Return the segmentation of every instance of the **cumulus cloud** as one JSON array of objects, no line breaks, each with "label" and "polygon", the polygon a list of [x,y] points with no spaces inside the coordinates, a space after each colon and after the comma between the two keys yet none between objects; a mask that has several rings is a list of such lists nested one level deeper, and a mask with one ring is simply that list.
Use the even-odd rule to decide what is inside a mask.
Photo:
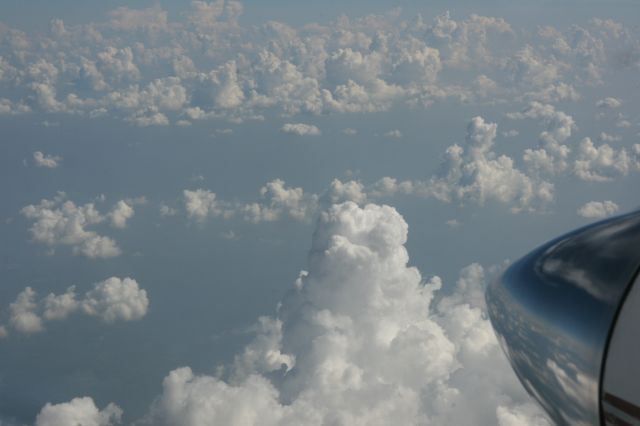
[{"label": "cumulus cloud", "polygon": [[600,182],[609,181],[620,175],[627,175],[629,171],[636,167],[637,163],[633,154],[628,153],[625,148],[616,149],[605,143],[601,145],[597,146],[592,142],[590,138],[584,138],[581,142],[578,148],[578,152],[574,164],[574,172],[576,176],[582,180]]},{"label": "cumulus cloud", "polygon": [[400,130],[396,129],[386,132],[384,135],[386,138],[395,139],[401,139],[403,136],[402,132]]},{"label": "cumulus cloud", "polygon": [[483,205],[488,199],[511,204],[513,212],[535,208],[536,204],[543,204],[553,200],[553,184],[530,177],[515,167],[513,159],[505,155],[497,155],[492,149],[495,141],[497,124],[487,122],[481,117],[474,117],[468,126],[465,147],[453,145],[446,150],[445,159],[438,175],[434,176],[429,183],[429,192],[435,197],[444,201],[458,200],[462,202],[469,200]]},{"label": "cumulus cloud", "polygon": [[99,317],[104,323],[112,323],[116,321],[130,321],[140,319],[146,315],[149,303],[146,291],[144,289],[140,289],[136,280],[127,277],[123,279],[112,277],[104,281],[95,284],[93,289],[86,293],[84,300],[81,302],[82,310],[88,315]]},{"label": "cumulus cloud", "polygon": [[310,125],[302,123],[287,123],[282,126],[282,131],[285,133],[295,134],[301,136],[317,136],[321,134],[320,129],[314,125]]},{"label": "cumulus cloud", "polygon": [[618,108],[622,106],[622,101],[616,98],[612,97],[607,97],[596,102],[596,106],[599,108],[612,109]]},{"label": "cumulus cloud", "polygon": [[609,200],[601,202],[595,201],[588,202],[582,206],[576,211],[578,215],[586,218],[595,219],[599,219],[607,217],[613,215],[619,211],[619,206],[614,202]]},{"label": "cumulus cloud", "polygon": [[[396,13],[337,19],[329,23],[292,26],[279,22],[268,22],[263,25],[242,25],[238,19],[244,8],[238,1],[194,2],[175,19],[159,6],[138,9],[120,7],[110,12],[105,22],[69,26],[55,19],[48,34],[30,34],[9,30],[6,43],[0,49],[0,82],[12,89],[0,101],[0,114],[17,114],[38,111],[90,116],[111,115],[138,126],[185,125],[192,120],[222,118],[239,121],[260,115],[262,110],[273,109],[286,115],[385,111],[397,104],[429,106],[444,99],[459,102],[501,102],[517,99],[535,100],[547,103],[579,99],[581,88],[602,82],[613,67],[607,51],[636,51],[638,33],[618,23],[607,26],[596,20],[583,27],[574,25],[565,30],[542,26],[538,33],[515,32],[505,19],[475,15],[456,20],[447,12],[426,23],[422,17],[406,21]],[[615,105],[616,98],[604,98],[597,105]]]},{"label": "cumulus cloud", "polygon": [[108,215],[112,226],[116,228],[125,228],[126,226],[127,220],[134,216],[135,212],[132,206],[128,204],[125,200],[119,200],[113,208]]},{"label": "cumulus cloud", "polygon": [[28,286],[24,291],[19,294],[15,302],[11,303],[9,308],[10,312],[10,322],[13,328],[22,333],[35,333],[43,330],[43,326],[41,318],[35,312],[37,305],[35,301],[36,293]]},{"label": "cumulus cloud", "polygon": [[38,150],[33,153],[33,158],[35,163],[37,167],[53,168],[57,168],[62,160],[62,157],[58,156],[51,155],[47,155]]},{"label": "cumulus cloud", "polygon": [[216,198],[216,194],[208,190],[202,189],[198,189],[194,190],[184,190],[183,192],[185,209],[189,217],[194,218],[198,221],[203,222],[208,216],[220,216],[224,214],[224,210]]},{"label": "cumulus cloud", "polygon": [[318,197],[314,194],[310,195],[304,193],[303,189],[299,187],[287,187],[282,179],[277,179],[267,183],[267,184],[261,188],[260,193],[262,199],[260,203],[251,203],[239,207],[247,220],[256,223],[264,221],[273,221],[277,220],[284,214],[295,220],[303,221],[309,219],[316,213]]},{"label": "cumulus cloud", "polygon": [[79,397],[67,402],[56,404],[47,403],[40,411],[36,418],[35,426],[69,426],[73,425],[92,426],[110,426],[120,424],[121,417],[124,412],[116,405],[111,403],[100,411],[91,397]]},{"label": "cumulus cloud", "polygon": [[571,135],[576,126],[572,117],[561,111],[556,110],[554,106],[549,104],[543,104],[539,102],[531,102],[528,108],[521,112],[509,113],[506,116],[512,119],[523,119],[528,118],[540,120],[547,126],[546,130],[540,133],[539,138],[539,147],[536,149],[526,149],[523,155],[523,160],[531,170],[538,172],[543,172],[553,174],[561,173],[567,169],[568,165],[567,160],[571,149],[564,143]]},{"label": "cumulus cloud", "polygon": [[321,214],[313,238],[308,270],[301,273],[292,290],[279,305],[277,316],[259,318],[255,328],[256,337],[236,357],[227,377],[195,374],[189,367],[178,368],[165,376],[162,393],[155,401],[142,424],[198,426],[208,424],[316,425],[328,423],[382,425],[394,423],[475,425],[480,424],[549,424],[536,406],[531,403],[508,366],[484,312],[483,302],[484,270],[480,265],[472,265],[464,270],[454,292],[434,302],[435,294],[440,291],[441,281],[437,276],[425,281],[417,269],[409,266],[406,248],[407,225],[394,208],[369,204],[364,208],[349,202],[332,206]]},{"label": "cumulus cloud", "polygon": [[80,206],[71,201],[66,199],[66,194],[60,193],[51,200],[43,199],[39,204],[26,206],[21,210],[21,214],[34,222],[29,231],[34,241],[49,246],[52,252],[57,246],[70,246],[74,254],[80,254],[90,258],[107,258],[117,256],[122,252],[114,240],[106,236],[102,236],[87,228],[105,221],[105,216],[98,211],[93,203],[88,203]]},{"label": "cumulus cloud", "polygon": [[10,324],[17,332],[29,334],[44,331],[44,323],[54,321],[60,321],[77,312],[100,318],[104,323],[112,323],[118,321],[129,321],[138,320],[146,315],[149,304],[146,290],[140,288],[136,280],[127,277],[123,279],[112,277],[94,284],[92,289],[84,294],[81,298],[77,297],[76,286],[71,286],[63,293],[58,295],[51,293],[44,298],[38,299],[37,294],[31,287],[26,287],[9,306],[10,316]]}]

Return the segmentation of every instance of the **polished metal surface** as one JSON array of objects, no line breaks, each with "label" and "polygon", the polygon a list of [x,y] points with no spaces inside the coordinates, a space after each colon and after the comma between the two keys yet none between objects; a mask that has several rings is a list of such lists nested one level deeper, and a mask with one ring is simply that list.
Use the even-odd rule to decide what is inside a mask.
[{"label": "polished metal surface", "polygon": [[503,348],[520,380],[531,395],[535,397],[558,425],[597,425],[601,422],[599,403],[601,368],[612,324],[627,289],[635,275],[640,263],[640,211],[587,226],[549,242],[513,264],[501,277],[490,285],[486,294],[489,316]]}]

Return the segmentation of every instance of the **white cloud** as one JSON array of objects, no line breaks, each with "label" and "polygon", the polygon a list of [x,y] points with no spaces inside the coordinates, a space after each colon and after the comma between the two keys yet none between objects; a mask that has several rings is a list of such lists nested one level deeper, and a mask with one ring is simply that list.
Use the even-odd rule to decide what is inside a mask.
[{"label": "white cloud", "polygon": [[120,424],[121,417],[123,412],[117,405],[111,403],[102,410],[97,408],[92,398],[88,397],[80,397],[64,403],[56,404],[47,403],[40,411],[36,418],[35,426],[69,426],[73,425],[90,426],[110,426]]},{"label": "white cloud", "polygon": [[456,219],[449,219],[451,220],[447,220],[445,223],[449,228],[453,229],[460,228],[458,227],[462,226],[462,222]]},{"label": "white cloud", "polygon": [[154,402],[143,424],[197,426],[212,424],[311,425],[332,423],[360,425],[415,424],[451,424],[462,425],[493,424],[514,425],[516,420],[523,424],[549,425],[541,411],[531,403],[508,366],[483,310],[484,270],[478,265],[472,265],[463,272],[454,293],[434,308],[432,298],[442,285],[438,276],[424,282],[418,270],[407,265],[407,224],[392,207],[371,205],[362,208],[349,202],[332,206],[321,214],[313,239],[308,272],[301,273],[292,290],[279,305],[277,317],[261,318],[255,328],[256,338],[235,358],[228,381],[219,376],[196,375],[189,367],[178,368],[165,376],[162,393]]},{"label": "white cloud", "polygon": [[33,158],[35,163],[37,167],[53,168],[57,168],[62,160],[62,157],[58,156],[48,155],[45,154],[40,151],[35,151],[33,154]]},{"label": "white cloud", "polygon": [[611,135],[605,132],[601,132],[598,138],[600,141],[605,142],[617,142],[623,139],[621,137],[617,135]]},{"label": "white cloud", "polygon": [[352,136],[357,134],[357,130],[352,128],[346,128],[342,130],[342,133],[346,135]]},{"label": "white cloud", "polygon": [[36,314],[37,304],[35,301],[36,293],[28,286],[24,291],[19,294],[15,302],[11,303],[9,308],[10,312],[10,322],[13,328],[22,333],[34,333],[42,331],[43,329],[42,319]]},{"label": "white cloud", "polygon": [[607,97],[596,102],[596,106],[599,108],[603,108],[612,109],[618,108],[622,106],[622,101],[616,98],[612,97]]},{"label": "white cloud", "polygon": [[491,199],[512,205],[512,211],[535,209],[536,204],[543,204],[553,200],[553,184],[531,178],[515,167],[513,159],[505,155],[498,155],[492,151],[496,135],[497,124],[487,122],[481,117],[475,117],[469,124],[467,130],[466,144],[464,148],[458,145],[453,145],[448,148],[439,174],[431,178],[428,190],[431,195],[443,201],[457,200],[462,202],[468,200],[482,204]]},{"label": "white cloud", "polygon": [[547,129],[539,134],[539,149],[526,149],[523,156],[524,161],[531,170],[538,172],[544,172],[552,174],[560,173],[566,170],[568,166],[567,160],[571,149],[563,143],[571,136],[572,132],[576,127],[575,123],[572,117],[561,111],[556,110],[554,106],[549,104],[543,104],[535,101],[530,103],[529,107],[522,112],[508,113],[506,116],[512,119],[518,119],[531,118],[540,120],[547,125]]},{"label": "white cloud", "polygon": [[320,129],[314,125],[310,125],[302,123],[287,123],[282,126],[282,132],[287,133],[295,134],[301,136],[317,136],[321,134]]},{"label": "white cloud", "polygon": [[125,228],[126,226],[127,220],[133,217],[135,213],[135,211],[132,206],[128,204],[125,200],[119,200],[116,204],[108,214],[112,226],[116,228]]},{"label": "white cloud", "polygon": [[317,196],[304,194],[303,188],[297,187],[286,187],[285,182],[279,178],[268,183],[260,189],[260,194],[264,201],[257,203],[252,203],[238,207],[244,214],[245,219],[255,223],[266,221],[273,221],[277,220],[284,214],[293,219],[301,221],[308,220],[316,213],[317,205]]},{"label": "white cloud", "polygon": [[358,204],[363,204],[367,199],[367,195],[364,186],[360,182],[352,180],[343,183],[343,182],[338,179],[333,179],[328,190],[323,196],[323,200],[327,200],[329,204],[333,204],[346,201],[352,201]]},{"label": "white cloud", "polygon": [[162,204],[159,209],[160,213],[160,215],[164,217],[177,215],[178,212],[177,209],[171,207],[165,204]]},{"label": "white cloud", "polygon": [[63,293],[58,295],[51,293],[38,301],[36,292],[30,287],[26,287],[9,306],[10,316],[10,324],[17,332],[30,334],[43,331],[45,322],[64,320],[74,313],[79,312],[100,318],[104,323],[112,323],[118,321],[129,321],[138,320],[146,315],[150,303],[145,290],[140,288],[136,280],[127,277],[122,279],[116,277],[112,277],[94,284],[92,289],[84,294],[81,298],[77,297],[75,286],[71,286]]},{"label": "white cloud", "polygon": [[386,138],[395,139],[401,139],[403,136],[402,132],[400,130],[396,129],[386,132],[384,135]]},{"label": "white cloud", "polygon": [[607,144],[597,146],[592,142],[590,138],[584,138],[579,145],[578,152],[574,165],[574,172],[576,176],[583,180],[600,182],[609,181],[619,175],[627,175],[628,173],[636,163],[633,156],[629,155],[626,149],[622,148],[618,150]]},{"label": "white cloud", "polygon": [[224,213],[219,203],[216,199],[216,194],[208,190],[202,189],[197,189],[193,191],[189,190],[184,190],[183,192],[185,208],[189,217],[194,218],[198,221],[203,222],[208,216],[219,216]]},{"label": "white cloud", "polygon": [[519,131],[515,129],[510,129],[512,130],[504,131],[501,133],[503,137],[508,138],[515,137],[519,135],[520,133]]},{"label": "white cloud", "polygon": [[592,201],[585,204],[578,209],[577,212],[578,215],[586,218],[599,219],[607,217],[613,215],[619,211],[619,206],[612,201],[606,201],[600,202],[596,201]]},{"label": "white cloud", "polygon": [[136,280],[127,277],[123,279],[115,277],[111,277],[94,285],[93,289],[86,293],[84,300],[81,303],[82,309],[86,314],[99,317],[103,322],[110,323],[117,321],[127,321],[138,320],[146,315],[149,303],[146,291],[144,289],[140,289]]},{"label": "white cloud", "polygon": [[44,306],[43,318],[48,321],[65,319],[79,308],[79,304],[76,298],[75,286],[68,288],[66,292],[60,295],[56,295],[52,293],[46,296],[43,302]]},{"label": "white cloud", "polygon": [[60,193],[52,200],[43,199],[38,205],[29,205],[21,209],[21,214],[34,222],[29,231],[34,241],[47,245],[53,250],[57,246],[62,245],[71,246],[74,254],[81,254],[90,258],[106,258],[118,256],[121,252],[115,241],[108,237],[102,236],[86,228],[103,222],[105,217],[97,211],[93,202],[80,206],[67,199],[65,193]]}]

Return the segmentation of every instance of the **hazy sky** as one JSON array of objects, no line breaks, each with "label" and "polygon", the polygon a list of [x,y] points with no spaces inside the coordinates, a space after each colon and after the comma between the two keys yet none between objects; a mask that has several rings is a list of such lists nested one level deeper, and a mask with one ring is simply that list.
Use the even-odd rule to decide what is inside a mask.
[{"label": "hazy sky", "polygon": [[0,333],[0,426],[33,425],[384,425],[547,425],[546,417],[519,384],[500,349],[485,312],[483,289],[507,264],[552,237],[595,220],[637,208],[640,166],[639,105],[640,37],[636,2],[431,2],[403,1],[394,8],[378,1],[301,3],[296,1],[136,2],[61,1],[2,2],[0,11]]}]

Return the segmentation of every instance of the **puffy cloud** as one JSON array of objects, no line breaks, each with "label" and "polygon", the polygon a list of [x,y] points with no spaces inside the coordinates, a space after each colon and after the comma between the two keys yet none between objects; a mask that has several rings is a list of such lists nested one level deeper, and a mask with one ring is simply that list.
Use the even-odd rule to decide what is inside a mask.
[{"label": "puffy cloud", "polygon": [[5,338],[8,336],[8,332],[5,326],[0,325],[0,339]]},{"label": "puffy cloud", "polygon": [[37,304],[35,301],[36,293],[28,286],[24,291],[19,294],[15,302],[11,303],[9,308],[10,312],[10,324],[18,331],[24,333],[34,333],[42,331],[43,329],[42,319],[36,314]]},{"label": "puffy cloud", "polygon": [[616,98],[612,97],[607,97],[596,102],[596,107],[600,108],[613,109],[618,108],[622,106],[622,101]]},{"label": "puffy cloud", "polygon": [[243,211],[245,219],[255,223],[263,221],[271,221],[278,220],[284,212],[293,219],[301,221],[308,219],[316,213],[318,196],[304,194],[303,188],[297,187],[286,187],[285,182],[279,178],[268,183],[260,189],[260,193],[264,201],[260,203],[251,203],[238,208]]},{"label": "puffy cloud", "polygon": [[401,139],[403,136],[402,132],[400,130],[396,129],[386,132],[384,135],[386,138],[395,139]]},{"label": "puffy cloud", "polygon": [[593,143],[590,138],[584,138],[579,145],[577,156],[574,162],[574,172],[576,176],[583,180],[601,182],[612,180],[615,176],[627,174],[635,164],[633,156],[628,154],[627,150],[623,148],[617,150],[606,143],[598,146]]},{"label": "puffy cloud", "polygon": [[435,197],[444,201],[458,200],[462,201],[469,200],[482,204],[491,199],[504,203],[512,204],[512,210],[517,211],[535,208],[536,204],[546,203],[553,199],[553,184],[531,178],[515,167],[513,159],[505,155],[498,156],[492,150],[496,136],[497,124],[487,122],[481,117],[474,117],[467,127],[466,146],[453,145],[448,148],[439,174],[431,178],[428,191]]},{"label": "puffy cloud", "polygon": [[212,2],[196,1],[175,20],[159,6],[142,9],[120,7],[109,13],[108,22],[66,26],[60,20],[52,21],[50,34],[29,34],[9,29],[0,52],[0,82],[11,89],[12,99],[0,98],[0,114],[13,114],[37,109],[54,113],[80,114],[88,116],[113,115],[139,126],[186,124],[186,118],[242,120],[261,115],[263,109],[274,109],[290,117],[302,113],[311,114],[384,111],[399,103],[428,106],[438,101],[502,103],[517,99],[553,102],[578,99],[582,87],[604,82],[613,61],[633,65],[637,46],[637,32],[618,24],[603,24],[604,20],[594,20],[585,28],[573,25],[566,32],[543,26],[537,33],[515,32],[505,19],[474,15],[455,21],[447,12],[426,23],[421,17],[404,22],[397,13],[338,19],[326,25],[310,24],[295,28],[279,22],[268,22],[261,25],[243,25],[237,20],[243,9],[238,1],[218,0]]},{"label": "puffy cloud", "polygon": [[599,140],[603,142],[617,142],[623,139],[619,136],[615,135],[611,135],[605,132],[601,132],[599,136],[598,137]]},{"label": "puffy cloud", "polygon": [[209,216],[219,216],[223,214],[223,210],[216,199],[216,194],[208,190],[202,189],[197,189],[193,191],[189,190],[183,190],[184,202],[185,208],[189,217],[194,218],[199,221],[204,221]]},{"label": "puffy cloud", "polygon": [[520,133],[519,131],[515,129],[511,129],[511,130],[501,132],[502,136],[506,138],[517,137]]},{"label": "puffy cloud", "polygon": [[329,204],[333,204],[346,201],[352,201],[358,204],[362,204],[367,200],[367,196],[365,188],[363,184],[357,181],[351,180],[344,183],[338,179],[333,179],[329,188],[323,196],[323,200],[326,200]]},{"label": "puffy cloud", "polygon": [[120,279],[114,276],[103,281],[94,284],[92,289],[84,294],[81,298],[77,297],[75,286],[71,286],[63,293],[58,295],[51,293],[39,300],[35,291],[30,287],[26,287],[9,306],[11,326],[20,333],[34,333],[43,331],[46,322],[63,320],[77,312],[81,312],[87,315],[98,317],[105,323],[112,323],[118,321],[129,321],[138,320],[146,315],[149,304],[146,290],[140,288],[136,280],[129,278]]},{"label": "puffy cloud", "polygon": [[587,203],[582,206],[577,210],[577,214],[583,217],[587,218],[598,219],[607,217],[613,215],[619,211],[619,206],[612,201],[606,201],[600,202],[596,201],[592,201]]},{"label": "puffy cloud", "polygon": [[317,136],[321,134],[320,129],[314,125],[310,125],[302,123],[287,123],[282,126],[282,132],[287,133],[295,134],[301,136]]},{"label": "puffy cloud", "polygon": [[76,299],[75,287],[73,286],[68,288],[66,292],[60,295],[56,295],[52,293],[46,296],[43,302],[44,306],[43,318],[48,321],[57,320],[63,320],[78,309],[80,305]]},{"label": "puffy cloud", "polygon": [[125,200],[119,200],[109,213],[108,216],[110,220],[112,226],[116,228],[125,228],[127,220],[133,217],[135,213],[135,211],[132,206],[128,204]]},{"label": "puffy cloud", "polygon": [[571,149],[563,143],[571,136],[572,132],[576,127],[572,117],[561,111],[556,110],[554,106],[534,101],[530,103],[529,107],[522,112],[508,113],[507,116],[512,119],[519,119],[530,118],[540,120],[547,125],[547,130],[540,133],[539,137],[540,147],[537,149],[526,149],[522,158],[531,170],[542,171],[548,173],[559,173],[565,171],[568,166],[567,160]]},{"label": "puffy cloud", "polygon": [[58,156],[48,155],[45,154],[40,151],[35,151],[33,154],[33,158],[35,163],[37,167],[53,168],[57,168],[62,160],[62,157]]},{"label": "puffy cloud", "polygon": [[81,254],[90,258],[106,258],[118,256],[121,252],[115,241],[108,237],[102,236],[86,228],[104,221],[105,217],[97,211],[93,202],[80,206],[67,199],[65,193],[60,193],[52,200],[43,199],[38,205],[29,205],[21,209],[21,214],[34,222],[29,231],[34,241],[47,245],[53,250],[57,246],[62,245],[71,246],[74,254]]},{"label": "puffy cloud", "polygon": [[117,321],[127,321],[138,320],[146,315],[149,303],[146,291],[144,289],[140,289],[136,280],[127,277],[123,279],[115,277],[111,277],[94,285],[93,289],[86,293],[85,297],[81,304],[83,310],[86,314],[99,317],[103,322],[110,323]]},{"label": "puffy cloud", "polygon": [[255,328],[256,336],[235,359],[228,378],[196,374],[188,367],[178,368],[165,376],[162,393],[155,401],[142,424],[198,426],[209,424],[316,425],[332,423],[362,425],[409,424],[448,424],[465,425],[488,424],[549,424],[538,408],[531,403],[508,366],[483,310],[484,270],[477,264],[464,270],[453,293],[434,304],[434,295],[442,286],[437,276],[425,282],[417,269],[409,266],[405,246],[408,226],[392,207],[369,204],[363,208],[349,202],[332,206],[321,214],[313,238],[308,271],[303,271],[292,290],[279,305],[277,317],[260,318]]},{"label": "puffy cloud", "polygon": [[152,7],[144,9],[132,9],[125,7],[119,7],[109,13],[111,19],[110,24],[114,29],[128,31],[143,30],[151,31],[164,29],[167,25],[167,12],[163,10],[157,5]]},{"label": "puffy cloud", "polygon": [[106,406],[103,410],[99,410],[91,397],[80,397],[64,403],[56,404],[47,403],[40,411],[36,418],[35,426],[69,426],[73,425],[92,426],[110,426],[120,424],[121,417],[123,412],[118,406],[112,403]]}]

